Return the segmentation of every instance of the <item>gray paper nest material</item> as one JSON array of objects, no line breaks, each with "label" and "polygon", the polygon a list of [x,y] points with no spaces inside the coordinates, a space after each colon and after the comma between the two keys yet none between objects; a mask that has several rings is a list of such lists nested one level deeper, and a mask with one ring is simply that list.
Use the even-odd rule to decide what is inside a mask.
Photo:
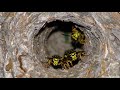
[{"label": "gray paper nest material", "polygon": [[[116,12],[112,13],[113,12],[31,12],[33,13],[25,12],[10,12],[12,13],[5,12],[1,12],[0,15],[0,77],[3,78],[39,78],[37,77],[46,78],[90,78],[107,77],[111,77],[109,78],[116,77],[120,78],[120,40],[119,36],[120,32],[120,14]],[[45,68],[41,62],[46,60],[46,54],[47,56],[45,49],[44,42],[46,35],[51,32],[47,30],[43,31],[40,35],[37,36],[40,38],[34,38],[35,36],[43,26],[46,22],[50,22],[55,20],[57,19],[67,21],[71,21],[75,23],[90,27],[91,29],[85,31],[85,32],[88,37],[89,42],[85,45],[85,49],[89,54],[90,52],[90,56],[86,57],[84,63],[79,63],[73,67],[67,70],[58,70],[51,68],[53,67],[47,68]],[[58,35],[54,35],[51,39],[55,37],[56,39]],[[55,47],[54,42],[50,43]],[[62,40],[62,37],[61,39],[58,32],[59,39]]]}]

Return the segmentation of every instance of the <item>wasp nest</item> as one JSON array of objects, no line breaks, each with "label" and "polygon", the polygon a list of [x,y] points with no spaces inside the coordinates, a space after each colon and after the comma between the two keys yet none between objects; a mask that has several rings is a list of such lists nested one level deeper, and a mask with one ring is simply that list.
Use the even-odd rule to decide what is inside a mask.
[{"label": "wasp nest", "polygon": [[[52,75],[55,73],[56,76],[58,73],[58,77],[64,76],[67,77],[74,77],[78,75],[79,76],[81,71],[87,67],[90,68],[92,64],[96,66],[97,69],[99,66],[98,62],[101,60],[104,54],[104,52],[102,46],[103,46],[102,43],[105,42],[105,38],[104,37],[98,28],[97,32],[94,31],[96,30],[93,30],[88,26],[81,25],[81,24],[70,21],[58,20],[54,20],[50,22],[46,22],[36,35],[34,37],[33,48],[37,58],[43,65],[43,66],[51,76]],[[65,51],[70,49],[74,49],[76,47],[70,42],[72,42],[71,37],[71,30],[73,25],[76,25],[85,35],[86,41],[83,45],[79,45],[77,46],[77,50],[84,50],[87,54],[88,55],[83,58],[82,62],[80,62],[71,68],[67,70],[59,69],[56,70],[53,68],[52,67],[48,68],[45,67],[44,63],[48,61],[47,57],[52,57],[54,55],[58,55],[62,57],[63,57]],[[44,54],[43,52],[44,50]]]},{"label": "wasp nest", "polygon": [[[119,20],[120,16],[119,13],[115,12],[114,13],[108,12],[102,12],[98,13],[94,12],[14,12],[10,13],[6,12],[1,12],[0,15],[0,77],[18,77],[16,78],[25,77],[39,77],[46,78],[44,77],[53,78],[67,78],[94,77],[119,77],[120,75],[119,65],[120,57],[120,31]],[[56,69],[51,66],[50,67],[46,67],[46,62],[48,61],[47,57],[51,57],[56,54],[63,57],[65,51],[70,49],[81,50],[85,51],[88,54],[76,64],[68,69]],[[70,43],[72,42],[71,37],[71,32],[72,26],[75,26],[81,30],[84,34],[86,39],[85,43],[81,45],[77,45],[77,48],[75,48],[75,45]]]}]

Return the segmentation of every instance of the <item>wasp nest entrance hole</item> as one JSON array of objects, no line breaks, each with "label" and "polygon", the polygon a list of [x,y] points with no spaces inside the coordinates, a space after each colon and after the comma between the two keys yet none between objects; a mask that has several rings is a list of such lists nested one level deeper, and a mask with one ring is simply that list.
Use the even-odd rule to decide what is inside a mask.
[{"label": "wasp nest entrance hole", "polygon": [[[44,69],[49,76],[50,74],[52,78],[54,73],[55,78],[56,77],[71,77],[71,73],[73,76],[74,77],[82,77],[82,75],[86,74],[87,69],[91,68],[91,66],[95,66],[93,70],[94,73],[98,73],[100,69],[99,68],[101,60],[103,60],[105,53],[104,47],[105,45],[106,39],[100,28],[94,28],[82,25],[79,23],[74,23],[74,21],[70,21],[54,20],[56,21],[46,22],[42,27],[42,28],[37,31],[36,29],[36,33],[37,32],[34,36],[33,41],[33,49],[37,59],[42,65],[43,66],[42,69]],[[74,45],[71,44],[71,34],[72,26],[76,25],[85,35],[87,42],[86,40],[85,44],[79,46],[76,50],[81,50],[85,51],[88,55],[87,57],[86,55],[82,61],[81,60],[75,65],[69,69],[68,68],[68,72],[64,72],[64,70],[60,69],[55,69],[51,66],[50,68],[46,69],[45,65],[41,62],[46,62],[49,60],[45,57],[51,57],[54,55],[58,55],[63,57],[63,55],[66,50],[74,48]],[[95,74],[95,76],[96,78],[98,74]]]},{"label": "wasp nest entrance hole", "polygon": [[[63,57],[65,51],[68,50],[77,48],[75,49],[78,50],[76,49],[83,50],[84,50],[84,44],[78,44],[80,45],[74,44],[73,45],[71,38],[72,26],[76,26],[75,25],[79,27],[81,26],[79,25],[78,25],[75,23],[69,21],[65,21],[55,20],[57,21],[53,21],[45,24],[44,25],[35,36],[34,39],[34,44],[33,42],[34,46],[33,44],[34,48],[33,46],[36,55],[39,61],[40,60],[42,62],[47,62],[47,58],[45,57],[52,57],[54,55],[58,55],[62,57]],[[84,32],[83,30],[82,32]]]}]

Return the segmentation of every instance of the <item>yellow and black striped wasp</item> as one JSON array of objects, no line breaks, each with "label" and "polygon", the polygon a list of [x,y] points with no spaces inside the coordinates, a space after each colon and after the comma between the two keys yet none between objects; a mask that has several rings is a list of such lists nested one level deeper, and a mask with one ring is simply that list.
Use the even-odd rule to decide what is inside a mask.
[{"label": "yellow and black striped wasp", "polygon": [[68,49],[70,50],[66,50],[63,57],[62,63],[62,67],[65,69],[69,69],[69,68],[74,66],[74,65],[78,63],[78,61],[82,59],[82,58],[86,53],[83,51],[76,51],[73,49]]},{"label": "yellow and black striped wasp", "polygon": [[80,29],[75,26],[72,26],[72,31],[71,35],[72,43],[76,45],[76,44],[80,44],[81,45],[85,44],[86,40],[86,38],[84,32],[80,30]]},{"label": "yellow and black striped wasp", "polygon": [[76,51],[73,49],[68,49],[70,50],[66,50],[63,57],[62,57],[58,55],[54,55],[50,58],[48,58],[48,62],[47,62],[49,66],[53,66],[55,69],[60,68],[65,69],[69,69],[69,68],[74,66],[74,65],[78,63],[78,61],[82,59],[86,54],[85,51]]},{"label": "yellow and black striped wasp", "polygon": [[48,58],[48,62],[47,62],[49,66],[53,66],[55,68],[61,68],[62,62],[62,57],[58,55],[54,55],[50,58]]}]

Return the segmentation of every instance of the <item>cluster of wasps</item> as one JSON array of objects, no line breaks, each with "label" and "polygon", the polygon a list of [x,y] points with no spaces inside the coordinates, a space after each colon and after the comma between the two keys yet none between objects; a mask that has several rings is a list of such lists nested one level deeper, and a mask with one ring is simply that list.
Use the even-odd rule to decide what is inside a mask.
[{"label": "cluster of wasps", "polygon": [[[62,57],[58,55],[53,55],[52,57],[48,57],[48,62],[46,63],[50,66],[53,66],[55,68],[70,69],[68,68],[72,67],[80,60],[86,55],[85,51],[80,51],[82,50],[77,51],[74,49],[68,49],[70,50],[66,50],[64,53],[63,57]],[[72,42],[76,44],[79,43],[79,44],[83,44],[87,41],[86,40],[84,33],[78,28],[74,26],[72,27],[71,38]]]}]

